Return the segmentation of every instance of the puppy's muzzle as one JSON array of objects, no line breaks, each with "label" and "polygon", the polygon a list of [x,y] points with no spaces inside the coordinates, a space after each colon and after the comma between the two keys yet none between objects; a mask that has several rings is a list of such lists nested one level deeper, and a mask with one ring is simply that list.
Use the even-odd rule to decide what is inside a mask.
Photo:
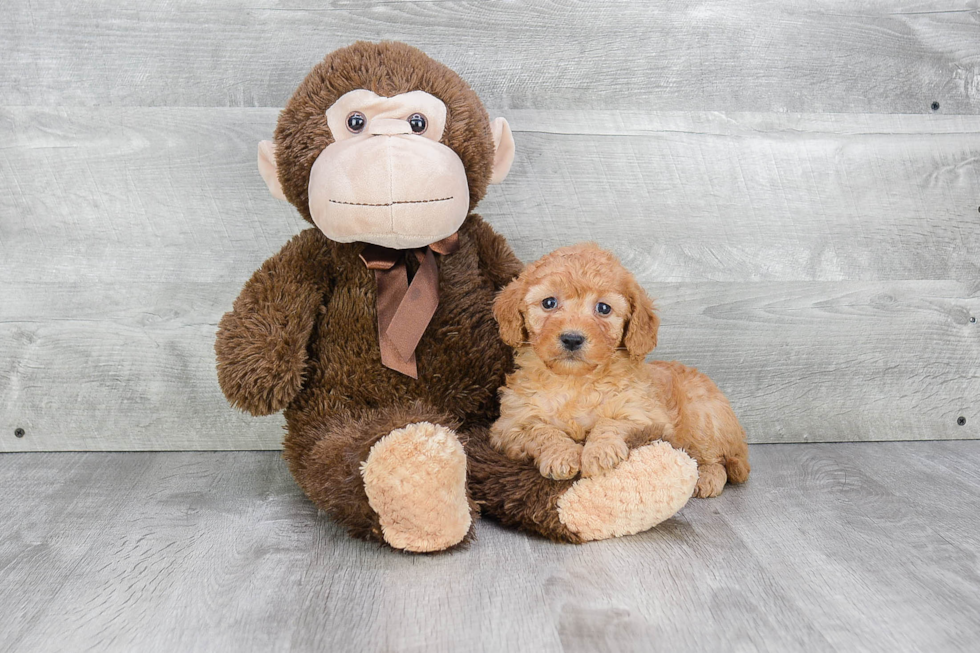
[{"label": "puppy's muzzle", "polygon": [[583,334],[576,332],[563,332],[559,337],[562,346],[566,351],[573,352],[581,349],[586,340],[585,336]]}]

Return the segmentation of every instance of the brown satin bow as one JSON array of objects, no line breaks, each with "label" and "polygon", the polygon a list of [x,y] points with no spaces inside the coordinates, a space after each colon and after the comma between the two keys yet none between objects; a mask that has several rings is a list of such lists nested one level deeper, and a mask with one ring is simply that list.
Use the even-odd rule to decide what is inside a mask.
[{"label": "brown satin bow", "polygon": [[[377,308],[379,341],[382,363],[389,368],[414,378],[418,378],[415,350],[438,306],[438,272],[434,252],[442,255],[453,254],[458,248],[458,234],[454,234],[426,247],[410,250],[397,250],[371,244],[366,245],[360,256],[368,269],[374,270],[377,287]],[[409,286],[405,256],[415,254],[420,266]]]}]

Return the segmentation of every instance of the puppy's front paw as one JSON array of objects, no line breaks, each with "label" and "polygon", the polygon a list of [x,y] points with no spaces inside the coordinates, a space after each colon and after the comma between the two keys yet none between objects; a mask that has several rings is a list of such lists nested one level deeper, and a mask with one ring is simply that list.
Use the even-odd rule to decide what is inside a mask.
[{"label": "puppy's front paw", "polygon": [[582,445],[570,440],[546,449],[539,454],[536,461],[542,475],[553,480],[564,480],[573,478],[578,474],[581,463],[583,449]]},{"label": "puppy's front paw", "polygon": [[590,435],[583,449],[581,463],[581,469],[583,477],[589,477],[596,476],[616,467],[629,456],[629,449],[623,438],[617,434],[609,433],[605,433],[594,436]]}]

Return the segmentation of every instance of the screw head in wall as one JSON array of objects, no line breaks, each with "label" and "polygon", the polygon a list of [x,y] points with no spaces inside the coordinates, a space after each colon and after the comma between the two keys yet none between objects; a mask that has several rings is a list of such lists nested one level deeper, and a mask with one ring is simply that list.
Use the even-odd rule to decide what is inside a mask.
[{"label": "screw head in wall", "polygon": [[965,416],[961,416],[957,418],[957,423],[959,426],[963,426],[966,424],[966,420]]},{"label": "screw head in wall", "polygon": [[17,427],[14,432],[15,437],[19,438],[23,438],[25,435],[25,430],[22,428]]},{"label": "screw head in wall", "polygon": [[939,102],[935,101],[931,103],[931,108],[934,112],[935,111],[939,110],[940,106]]}]

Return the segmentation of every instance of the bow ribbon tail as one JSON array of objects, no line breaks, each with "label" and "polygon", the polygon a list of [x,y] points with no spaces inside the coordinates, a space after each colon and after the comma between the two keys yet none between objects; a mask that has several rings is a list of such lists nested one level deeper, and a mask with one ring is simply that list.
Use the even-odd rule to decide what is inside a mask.
[{"label": "bow ribbon tail", "polygon": [[388,269],[375,269],[375,277],[378,289],[377,304],[379,346],[383,366],[417,379],[417,367],[414,353],[407,360],[402,357],[396,347],[387,334],[399,305],[408,289],[407,276],[407,269],[402,261]]},{"label": "bow ribbon tail", "polygon": [[414,359],[414,352],[438,306],[438,269],[433,251],[427,248],[424,255],[420,252],[416,253],[423,260],[385,332],[389,340],[394,346],[403,360]]}]

